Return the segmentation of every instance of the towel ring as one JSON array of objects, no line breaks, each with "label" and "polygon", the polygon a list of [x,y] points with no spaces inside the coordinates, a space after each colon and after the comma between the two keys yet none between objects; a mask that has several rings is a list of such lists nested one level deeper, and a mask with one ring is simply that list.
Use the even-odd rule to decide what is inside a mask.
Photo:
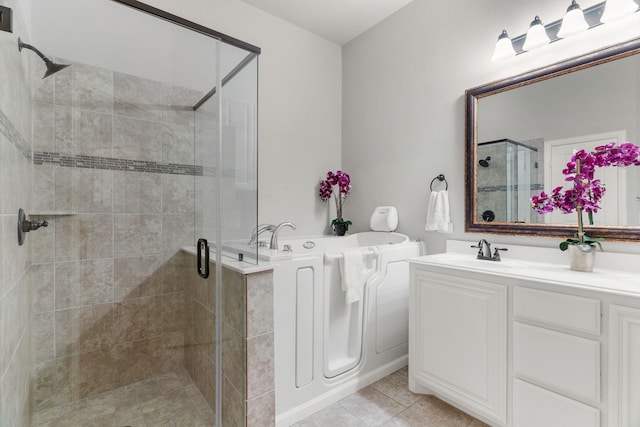
[{"label": "towel ring", "polygon": [[432,179],[431,183],[430,184],[430,190],[433,191],[433,183],[437,180],[438,180],[445,183],[445,190],[448,190],[448,182],[447,182],[445,177],[443,174],[439,174],[439,175]]}]

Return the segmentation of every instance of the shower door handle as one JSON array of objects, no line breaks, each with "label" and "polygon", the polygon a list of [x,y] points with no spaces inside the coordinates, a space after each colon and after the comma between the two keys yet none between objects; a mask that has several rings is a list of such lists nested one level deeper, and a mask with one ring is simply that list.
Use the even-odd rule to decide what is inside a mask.
[{"label": "shower door handle", "polygon": [[[199,238],[197,245],[197,267],[198,273],[201,277],[205,279],[209,277],[209,248],[207,240],[203,238]],[[202,262],[202,251],[204,251],[204,267],[203,269]]]}]

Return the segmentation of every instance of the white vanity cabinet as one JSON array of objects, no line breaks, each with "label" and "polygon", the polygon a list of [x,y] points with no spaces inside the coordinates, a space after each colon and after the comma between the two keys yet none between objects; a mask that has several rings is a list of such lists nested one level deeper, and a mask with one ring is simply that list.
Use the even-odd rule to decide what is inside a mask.
[{"label": "white vanity cabinet", "polygon": [[409,388],[416,393],[432,393],[493,426],[518,427],[640,427],[640,275],[601,271],[597,274],[571,272],[565,265],[541,263],[527,264],[521,270],[518,263],[484,264],[480,261],[463,262],[458,254],[448,265],[446,256],[426,256],[411,260],[409,364]]},{"label": "white vanity cabinet", "polygon": [[410,388],[414,391],[427,393],[431,390],[440,396],[462,404],[471,413],[493,422],[497,425],[504,425],[506,421],[507,329],[507,287],[488,282],[426,271],[413,263],[411,271],[410,312]]},{"label": "white vanity cabinet", "polygon": [[609,345],[610,349],[608,369],[609,373],[609,401],[611,402],[609,412],[609,426],[640,426],[640,308],[636,308],[614,304],[609,306]]}]

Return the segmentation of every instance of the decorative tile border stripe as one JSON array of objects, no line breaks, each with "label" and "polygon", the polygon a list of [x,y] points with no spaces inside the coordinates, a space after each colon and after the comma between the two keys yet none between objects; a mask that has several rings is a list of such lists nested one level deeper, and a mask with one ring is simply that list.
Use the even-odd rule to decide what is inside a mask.
[{"label": "decorative tile border stripe", "polygon": [[32,159],[31,149],[27,142],[17,129],[14,126],[10,119],[0,109],[0,133],[6,137],[28,160]]},{"label": "decorative tile border stripe", "polygon": [[[478,187],[478,192],[506,192],[509,188],[505,185],[499,185],[497,186],[492,186]],[[531,184],[528,189],[532,191],[539,191],[544,190],[543,184]],[[520,189],[518,185],[512,185],[510,189],[513,191],[517,191]],[[526,188],[526,186],[522,186]]]},{"label": "decorative tile border stripe", "polygon": [[96,169],[124,171],[167,174],[201,176],[215,176],[215,168],[195,165],[167,163],[167,164],[150,161],[121,159],[115,158],[81,155],[71,155],[54,152],[33,152],[33,165],[55,165],[65,167],[70,167]]}]

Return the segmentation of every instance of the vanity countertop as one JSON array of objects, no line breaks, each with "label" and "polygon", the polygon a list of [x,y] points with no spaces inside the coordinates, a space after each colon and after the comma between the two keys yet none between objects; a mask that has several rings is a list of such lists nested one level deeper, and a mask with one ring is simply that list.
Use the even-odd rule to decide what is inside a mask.
[{"label": "vanity countertop", "polygon": [[412,263],[426,264],[471,272],[479,272],[509,278],[540,281],[559,286],[594,290],[628,296],[640,297],[640,259],[640,255],[619,253],[597,252],[594,272],[578,272],[570,269],[568,255],[555,248],[534,248],[512,245],[503,245],[510,250],[502,255],[502,261],[477,260],[475,251],[469,248],[469,242],[455,241],[454,245],[447,243],[447,252],[410,259]]}]

